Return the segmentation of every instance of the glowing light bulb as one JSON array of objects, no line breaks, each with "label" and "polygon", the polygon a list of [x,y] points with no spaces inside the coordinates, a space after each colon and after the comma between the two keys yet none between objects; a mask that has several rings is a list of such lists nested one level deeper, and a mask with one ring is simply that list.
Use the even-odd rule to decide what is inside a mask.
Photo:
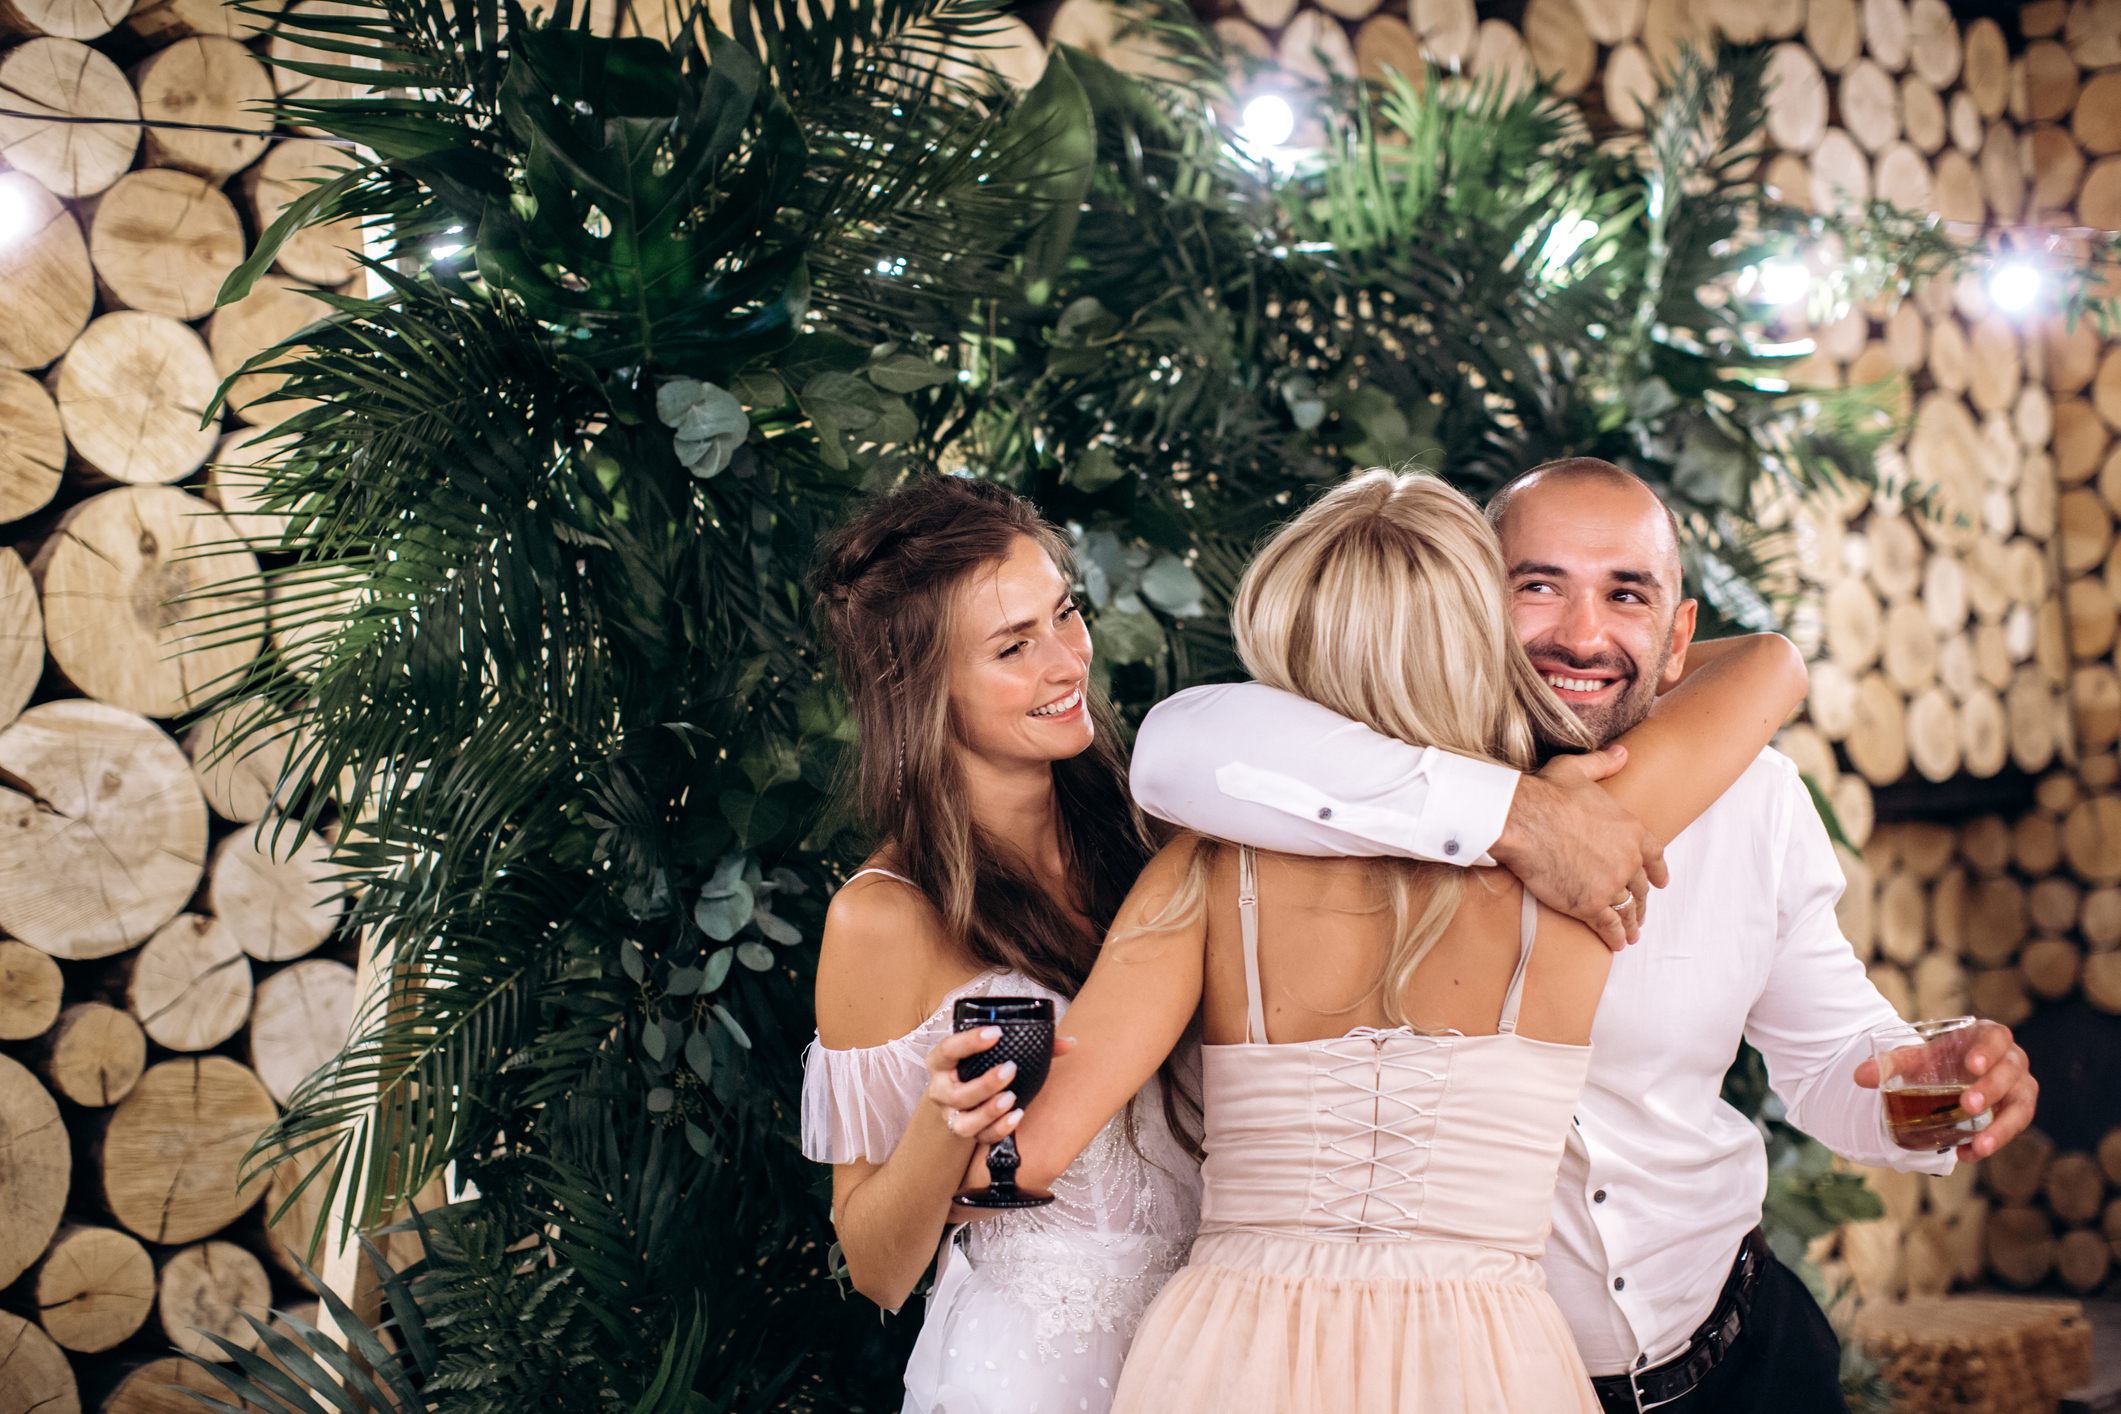
[{"label": "glowing light bulb", "polygon": [[2009,313],[2019,313],[2030,307],[2041,293],[2043,282],[2040,270],[2023,262],[2014,261],[2004,265],[1996,271],[1990,282],[1990,295],[1996,306]]},{"label": "glowing light bulb", "polygon": [[1809,289],[1812,274],[1802,262],[1788,259],[1777,259],[1764,262],[1758,267],[1758,282],[1762,298],[1770,304],[1783,305],[1791,303],[1803,297]]},{"label": "glowing light bulb", "polygon": [[1238,134],[1241,141],[1255,152],[1264,155],[1286,144],[1294,133],[1296,121],[1294,111],[1286,100],[1275,94],[1265,94],[1254,98],[1243,108]]},{"label": "glowing light bulb", "polygon": [[1558,268],[1567,264],[1588,240],[1598,233],[1599,227],[1597,223],[1588,219],[1580,218],[1573,221],[1565,220],[1556,224],[1545,243],[1544,261],[1550,266]]},{"label": "glowing light bulb", "polygon": [[460,243],[451,242],[447,243],[439,243],[430,248],[434,258],[438,260],[445,260],[453,257],[462,252],[465,247]]}]

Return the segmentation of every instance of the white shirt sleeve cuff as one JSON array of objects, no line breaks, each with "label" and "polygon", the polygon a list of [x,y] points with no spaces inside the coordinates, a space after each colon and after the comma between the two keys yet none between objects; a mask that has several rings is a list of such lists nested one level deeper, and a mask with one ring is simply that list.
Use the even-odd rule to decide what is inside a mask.
[{"label": "white shirt sleeve cuff", "polygon": [[1419,773],[1419,788],[1412,784],[1397,794],[1405,809],[1349,802],[1295,777],[1234,761],[1217,769],[1216,784],[1225,796],[1259,805],[1331,831],[1356,837],[1426,861],[1465,866],[1493,866],[1487,851],[1504,827],[1520,773],[1510,769],[1427,748]]}]

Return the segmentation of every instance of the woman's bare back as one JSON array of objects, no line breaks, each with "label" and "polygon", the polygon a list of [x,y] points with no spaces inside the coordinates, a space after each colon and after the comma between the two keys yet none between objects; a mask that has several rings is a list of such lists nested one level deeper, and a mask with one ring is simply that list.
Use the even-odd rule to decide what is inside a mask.
[{"label": "woman's bare back", "polygon": [[[1260,852],[1257,856],[1261,981],[1268,1038],[1276,1044],[1336,1038],[1357,1027],[1391,1027],[1377,984],[1390,948],[1393,926],[1386,871],[1404,866],[1368,859],[1321,859]],[[1421,1031],[1493,1035],[1518,957],[1522,891],[1513,875],[1499,868],[1466,871],[1462,902],[1401,1000],[1406,1022]],[[1586,1044],[1611,957],[1589,930],[1569,919],[1541,911],[1538,940],[1526,979],[1519,1031],[1533,1039]],[[1246,991],[1239,914],[1239,851],[1221,848],[1207,882],[1204,1038],[1209,1045],[1242,1043],[1245,1039]]]}]

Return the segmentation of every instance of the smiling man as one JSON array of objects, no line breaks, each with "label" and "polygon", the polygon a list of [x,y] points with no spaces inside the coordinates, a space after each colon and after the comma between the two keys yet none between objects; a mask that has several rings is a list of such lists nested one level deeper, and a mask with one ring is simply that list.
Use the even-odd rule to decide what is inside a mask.
[{"label": "smiling man", "polygon": [[[1842,1410],[1834,1333],[1800,1282],[1769,1255],[1757,1229],[1767,1173],[1761,1133],[1720,1098],[1721,1081],[1743,1038],[1759,1049],[1793,1123],[1857,1163],[1948,1173],[1952,1155],[1916,1155],[1893,1145],[1873,1089],[1872,1035],[1912,1035],[1872,985],[1835,923],[1841,868],[1794,765],[1768,750],[1723,797],[1663,851],[1671,883],[1641,926],[1641,942],[1616,958],[1594,1029],[1590,1073],[1561,1166],[1544,1269],[1607,1411],[1671,1410],[1671,1414],[1804,1414]],[[1405,856],[1463,865],[1506,863],[1544,903],[1577,843],[1566,823],[1519,813],[1523,788],[1514,773],[1403,744],[1273,688],[1246,683],[1183,692],[1149,713],[1134,749],[1133,791],[1149,813],[1222,838],[1295,854]],[[1603,744],[1644,719],[1659,693],[1716,645],[1693,643],[1696,605],[1683,597],[1677,524],[1642,482],[1609,462],[1571,458],[1524,473],[1491,500],[1518,636],[1543,678]],[[2038,1090],[2008,1029],[1989,1022],[1978,1042],[1968,1110],[1993,1109],[1994,1122],[1957,1156],[1983,1158],[2029,1123]]]}]

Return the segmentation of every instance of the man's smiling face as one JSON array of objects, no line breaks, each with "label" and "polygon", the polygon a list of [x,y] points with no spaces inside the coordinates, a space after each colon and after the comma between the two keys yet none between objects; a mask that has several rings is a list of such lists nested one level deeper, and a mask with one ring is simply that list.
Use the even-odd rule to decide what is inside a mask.
[{"label": "man's smiling face", "polygon": [[1678,681],[1695,624],[1695,603],[1682,597],[1678,546],[1665,510],[1648,489],[1625,478],[1547,473],[1514,491],[1499,529],[1516,632],[1541,676],[1602,745],[1646,718],[1661,686]]}]

